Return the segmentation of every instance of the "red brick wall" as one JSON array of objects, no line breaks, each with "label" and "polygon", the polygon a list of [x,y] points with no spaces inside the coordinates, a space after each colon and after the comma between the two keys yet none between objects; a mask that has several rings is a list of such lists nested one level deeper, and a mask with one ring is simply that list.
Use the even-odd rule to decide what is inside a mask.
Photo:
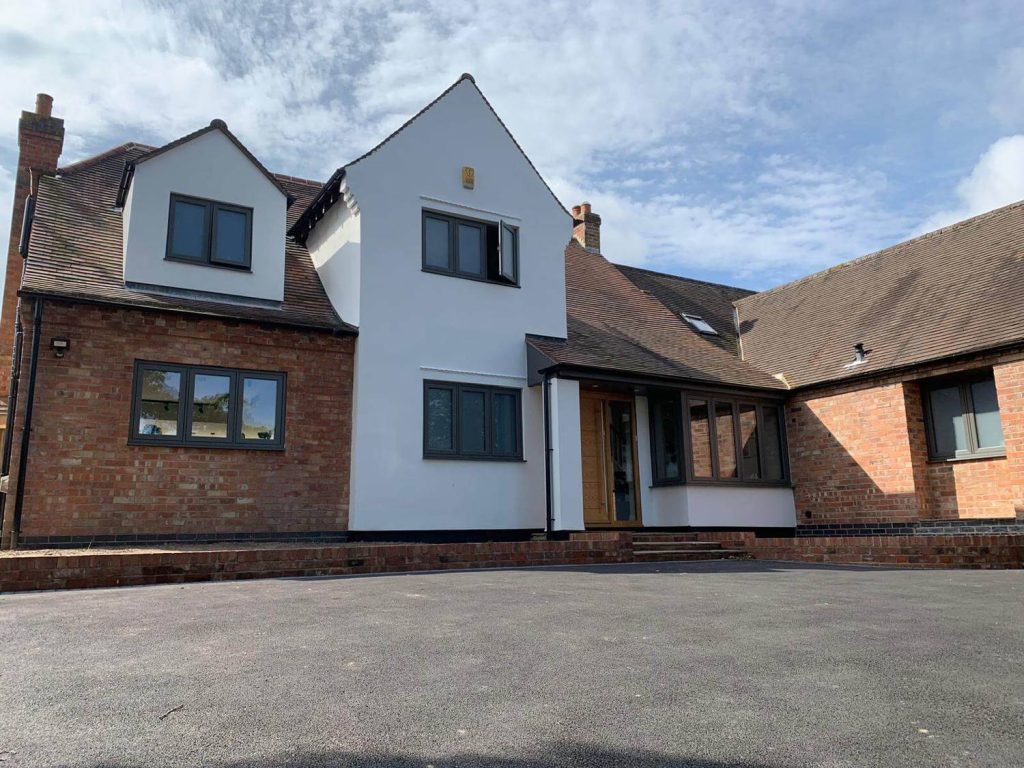
[{"label": "red brick wall", "polygon": [[[794,397],[788,405],[788,441],[799,523],[846,523],[910,521],[921,518],[944,519],[1013,517],[1024,503],[1024,363],[1019,354],[918,371],[904,379],[889,377],[865,383],[821,389]],[[919,378],[989,366],[994,370],[1007,451],[1007,457],[954,462],[928,462]]]},{"label": "red brick wall", "polygon": [[[21,533],[23,537],[141,534],[335,531],[346,530],[348,514],[353,338],[166,313],[123,310],[49,303],[45,304]],[[284,452],[253,450],[128,445],[134,360],[213,365],[287,373],[286,446]],[[19,403],[14,436],[17,449],[24,420],[32,322],[30,301],[21,311],[26,332]],[[59,360],[47,349],[50,337],[69,336],[72,350]],[[17,467],[12,467],[12,501]]]},{"label": "red brick wall", "polygon": [[912,458],[902,383],[890,383],[881,386],[795,398],[787,406],[787,422],[792,478],[794,483],[798,523],[822,523],[912,520],[918,515]]}]

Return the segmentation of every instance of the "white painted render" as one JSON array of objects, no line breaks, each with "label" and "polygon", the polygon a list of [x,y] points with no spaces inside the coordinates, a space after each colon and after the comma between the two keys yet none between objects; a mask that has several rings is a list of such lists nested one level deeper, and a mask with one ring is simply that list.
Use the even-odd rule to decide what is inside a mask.
[{"label": "white painted render", "polygon": [[[352,218],[339,211],[333,223],[323,220],[316,227],[324,230],[313,243],[320,276],[341,317],[359,324],[353,420],[350,526],[353,530],[497,529],[543,528],[546,516],[543,411],[540,387],[527,388],[525,333],[564,337],[566,332],[564,249],[571,236],[571,217],[560,207],[469,80],[463,80],[428,110],[370,155],[346,168],[345,180],[358,207],[358,225],[343,231]],[[524,462],[423,459],[423,383],[426,378],[516,387],[523,390]],[[494,221],[503,218],[520,227],[520,287],[511,287],[422,272],[421,211],[426,208]],[[475,168],[475,190],[464,189],[460,180],[463,165]],[[572,465],[570,439],[567,435],[564,461]],[[574,491],[566,487],[565,504],[573,504]],[[575,411],[577,454],[579,413]]]},{"label": "white painted render", "polygon": [[551,380],[550,407],[552,463],[552,489],[553,529],[558,530],[584,530],[583,507],[582,464],[579,385],[577,381],[555,378]]},{"label": "white painted render", "polygon": [[795,504],[792,489],[787,487],[775,487],[687,485],[653,486],[648,402],[646,397],[636,397],[637,439],[642,520],[645,527],[674,526],[715,527],[793,527],[796,523]]},{"label": "white painted render", "polygon": [[[220,130],[213,130],[137,165],[124,212],[124,278],[126,282],[231,295],[270,301],[283,301],[287,197]],[[252,272],[165,260],[171,192],[252,208]]]},{"label": "white painted render", "polygon": [[345,322],[358,326],[360,322],[360,281],[361,257],[360,215],[346,204],[339,202],[330,209],[307,238],[306,246],[334,308]]}]

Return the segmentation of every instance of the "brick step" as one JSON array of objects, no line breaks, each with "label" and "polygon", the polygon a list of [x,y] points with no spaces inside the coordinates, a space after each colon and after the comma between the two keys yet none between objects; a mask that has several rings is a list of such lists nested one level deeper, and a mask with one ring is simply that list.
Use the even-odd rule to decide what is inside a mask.
[{"label": "brick step", "polygon": [[647,550],[678,549],[711,550],[723,549],[721,542],[712,542],[688,540],[678,540],[650,541],[646,540],[640,541],[634,541],[634,550],[639,549]]},{"label": "brick step", "polygon": [[709,541],[691,533],[638,533],[633,533],[633,539],[635,543],[660,542],[691,542],[695,543]]},{"label": "brick step", "polygon": [[739,559],[746,558],[746,553],[740,550],[728,549],[704,550],[681,549],[673,550],[643,550],[634,552],[634,561],[641,562],[686,561],[718,560],[727,559]]}]

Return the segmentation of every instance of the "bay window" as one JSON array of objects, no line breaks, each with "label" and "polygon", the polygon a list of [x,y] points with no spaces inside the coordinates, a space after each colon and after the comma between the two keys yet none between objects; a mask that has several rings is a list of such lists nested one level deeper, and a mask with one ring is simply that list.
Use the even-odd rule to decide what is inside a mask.
[{"label": "bay window", "polygon": [[653,484],[660,485],[686,482],[705,483],[781,483],[786,482],[785,447],[781,405],[736,397],[675,392],[671,393],[652,393],[649,397]]}]

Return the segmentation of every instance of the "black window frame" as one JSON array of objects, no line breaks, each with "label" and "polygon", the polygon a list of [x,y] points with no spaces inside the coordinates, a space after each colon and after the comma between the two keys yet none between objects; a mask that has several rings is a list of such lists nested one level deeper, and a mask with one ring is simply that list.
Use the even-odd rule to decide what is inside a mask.
[{"label": "black window frame", "polygon": [[[421,269],[425,272],[509,287],[520,287],[520,227],[502,219],[490,220],[454,215],[450,213],[424,208],[421,213]],[[483,242],[481,272],[464,271],[460,266],[458,237],[460,224],[466,226],[480,229]],[[427,264],[427,220],[444,221],[448,226],[448,264],[447,269]],[[514,244],[512,274],[507,274],[503,260],[502,245],[504,237],[513,237]],[[495,228],[495,253],[490,253],[488,228]],[[495,276],[491,276],[490,261],[493,256],[496,265]]]},{"label": "black window frame", "polygon": [[[682,395],[678,392],[651,392],[648,396],[648,413],[650,425],[649,429],[651,446],[652,478],[652,486],[660,486],[680,485],[686,483],[686,468],[688,453],[685,446],[683,432]],[[658,446],[656,429],[658,404],[673,408],[671,419],[676,431],[679,456],[679,467],[678,474],[674,476],[666,473],[663,460],[664,450]]]},{"label": "black window frame", "polygon": [[[1006,457],[1005,431],[1003,431],[1003,446],[983,448],[979,446],[978,432],[972,385],[984,381],[992,381],[995,389],[997,407],[1002,428],[1002,418],[998,389],[995,385],[994,373],[992,369],[983,369],[925,380],[920,383],[921,401],[929,462],[943,462]],[[958,387],[960,397],[961,411],[964,421],[964,429],[968,444],[967,450],[956,450],[951,454],[942,453],[938,450],[931,403],[931,394],[933,390]]]},{"label": "black window frame", "polygon": [[[174,262],[251,272],[252,264],[252,231],[253,209],[249,207],[176,193],[171,193],[169,207],[165,260]],[[173,253],[173,239],[175,220],[175,207],[178,202],[204,207],[203,255],[198,258]],[[221,210],[245,215],[246,221],[244,250],[246,262],[242,263],[218,259],[213,251],[216,240],[217,214]]]},{"label": "black window frame", "polygon": [[[436,459],[502,461],[508,462],[523,461],[523,430],[522,389],[500,386],[438,380],[423,380],[423,393],[422,445],[424,459]],[[429,394],[430,389],[450,390],[452,394],[452,450],[441,450],[429,447],[428,414]],[[462,450],[460,426],[462,396],[464,392],[484,392],[485,398],[484,428],[485,434],[483,452]],[[495,394],[504,394],[513,396],[515,400],[514,410],[516,421],[514,433],[516,444],[514,453],[495,453],[493,449],[493,398]]]},{"label": "black window frame", "polygon": [[[684,456],[685,483],[697,485],[762,486],[791,487],[784,403],[761,398],[701,391],[686,391],[681,393],[682,433]],[[711,453],[712,477],[699,477],[694,475],[692,435],[690,416],[690,403],[694,400],[706,403],[709,422],[709,438]],[[732,424],[735,459],[737,470],[736,477],[725,477],[721,476],[716,408],[719,403],[730,405],[732,410]],[[744,477],[744,471],[741,420],[741,406],[754,406],[756,410],[758,445],[758,464],[757,477]],[[779,427],[779,444],[781,479],[765,479],[766,463],[764,445],[764,413],[766,408],[775,408]],[[652,462],[654,458],[654,449],[652,445]]]},{"label": "black window frame", "polygon": [[[284,451],[286,444],[285,436],[287,373],[203,365],[189,365],[136,359],[133,370],[131,416],[128,445],[150,445],[172,447],[192,447]],[[180,374],[179,403],[176,435],[145,435],[139,433],[138,426],[141,413],[142,375],[145,370],[172,371]],[[197,374],[229,377],[229,404],[227,438],[191,436],[194,379]],[[244,383],[246,379],[270,380],[277,383],[275,436],[273,440],[248,439],[241,436]]]}]

